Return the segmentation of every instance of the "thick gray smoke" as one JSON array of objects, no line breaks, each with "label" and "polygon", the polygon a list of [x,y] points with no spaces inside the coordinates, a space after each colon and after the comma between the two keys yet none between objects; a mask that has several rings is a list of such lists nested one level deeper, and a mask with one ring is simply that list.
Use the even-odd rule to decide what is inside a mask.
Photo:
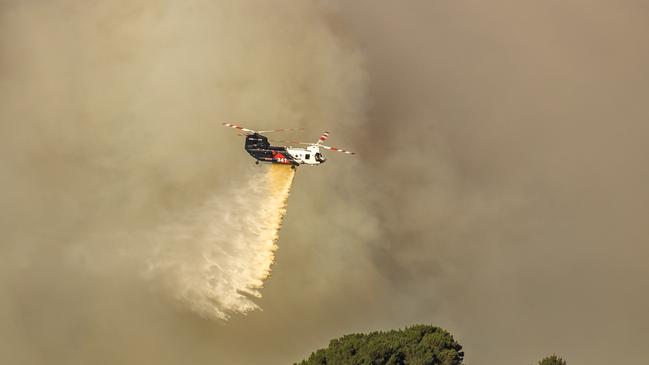
[{"label": "thick gray smoke", "polygon": [[[0,1],[0,230],[0,362],[27,364],[286,364],[298,360],[340,334],[426,322],[448,327],[466,347],[468,364],[529,364],[551,351],[565,355],[571,364],[642,363],[647,357],[641,346],[649,336],[646,230],[649,176],[646,162],[649,79],[648,10],[645,2],[632,0],[466,1],[297,1],[178,1],[148,0],[99,2],[59,0],[46,2]],[[224,227],[198,214],[234,203],[231,193],[256,181],[240,138],[219,126],[222,121],[237,121],[251,128],[306,127],[301,138],[314,141],[323,129],[331,130],[330,145],[356,150],[357,156],[332,155],[321,168],[298,169],[271,276],[263,283],[225,279],[232,303],[215,294],[226,276],[203,279],[220,270],[210,257],[198,257],[206,240],[184,239],[182,232]],[[202,314],[231,315],[228,322],[206,320]],[[171,240],[157,239],[161,227],[169,227]],[[219,248],[241,249],[219,236]],[[265,274],[264,266],[233,271],[260,270],[250,277]],[[239,309],[262,307],[240,316]]]},{"label": "thick gray smoke", "polygon": [[49,2],[0,1],[0,203],[2,207],[0,255],[0,363],[41,364],[138,363],[241,363],[238,347],[214,342],[216,329],[235,333],[219,321],[206,321],[200,316],[221,318],[260,307],[261,286],[273,260],[274,241],[288,187],[288,180],[250,171],[252,162],[243,149],[243,139],[220,125],[225,121],[240,121],[254,129],[303,126],[314,141],[330,120],[343,120],[351,125],[361,122],[365,77],[358,52],[338,36],[330,24],[330,10],[318,3],[288,0],[264,4],[251,1],[128,1],[96,2],[61,0]]},{"label": "thick gray smoke", "polygon": [[[370,153],[363,176],[370,180],[382,230],[380,247],[372,248],[375,266],[388,283],[377,284],[388,293],[381,317],[391,326],[415,321],[436,323],[450,328],[466,347],[469,364],[530,364],[546,353],[557,352],[566,355],[569,364],[641,363],[647,358],[639,343],[649,338],[647,281],[649,198],[648,144],[649,46],[649,8],[646,2],[597,0],[541,1],[411,1],[407,3],[363,1],[339,3],[343,21],[364,49],[370,77],[371,106],[366,137]],[[378,328],[369,318],[356,328]]]}]

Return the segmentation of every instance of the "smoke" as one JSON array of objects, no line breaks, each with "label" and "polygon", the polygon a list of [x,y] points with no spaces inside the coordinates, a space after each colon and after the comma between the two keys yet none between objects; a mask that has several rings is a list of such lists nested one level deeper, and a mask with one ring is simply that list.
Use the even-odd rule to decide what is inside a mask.
[{"label": "smoke", "polygon": [[[372,95],[366,140],[382,142],[364,162],[363,176],[374,183],[363,195],[380,221],[380,240],[367,242],[367,251],[384,281],[367,279],[368,286],[381,288],[387,299],[371,306],[378,312],[372,319],[359,319],[354,330],[394,327],[411,322],[431,322],[449,328],[466,348],[468,364],[528,364],[553,351],[566,355],[568,363],[599,364],[646,362],[640,342],[649,337],[646,285],[649,233],[646,228],[649,174],[646,163],[649,80],[645,65],[649,62],[647,2],[635,1],[575,0],[563,1],[410,1],[407,5],[386,1],[340,2],[341,16],[365,51]],[[359,317],[371,316],[360,307]]]},{"label": "smoke", "polygon": [[[77,0],[59,0],[47,2],[0,1],[0,293],[0,363],[51,364],[236,363],[265,352],[243,351],[236,321],[275,310],[267,301],[269,287],[283,279],[266,278],[273,260],[274,244],[292,172],[273,169],[268,174],[250,174],[251,159],[243,149],[243,141],[220,124],[235,120],[252,129],[305,127],[305,138],[313,140],[336,120],[353,126],[362,124],[366,77],[360,53],[336,28],[332,11],[326,3],[284,0],[270,2],[193,0],[182,2],[159,0],[92,2]],[[295,211],[303,215],[300,224],[306,227],[316,219],[307,213],[312,192],[303,189],[326,170],[313,169],[296,183]],[[286,248],[284,258],[309,237],[293,239],[284,234],[278,244]],[[195,313],[212,318],[231,317],[229,322],[206,320]],[[340,147],[349,147],[338,133]]]},{"label": "smoke", "polygon": [[181,221],[166,227],[157,235],[154,254],[149,259],[148,277],[154,281],[162,281],[172,295],[202,316],[210,318],[227,319],[230,313],[243,313],[260,308],[251,298],[261,298],[260,288],[270,273],[279,232],[295,170],[283,165],[271,165],[265,171],[252,174],[242,186],[211,198],[200,208]]},{"label": "smoke", "polygon": [[[648,77],[647,2],[638,0],[460,1],[388,1],[118,0],[107,2],[72,0],[36,1],[0,0],[0,345],[0,361],[21,364],[291,364],[344,333],[400,327],[421,321],[446,327],[460,339],[470,364],[527,364],[552,351],[566,356],[570,363],[605,364],[646,362],[643,340],[649,337],[646,230],[649,176],[646,159]],[[251,162],[237,138],[219,125],[230,120],[254,129],[305,127],[304,140],[315,140],[323,130],[331,130],[330,144],[359,153],[353,157],[328,153],[326,165],[301,170],[293,186],[272,273],[261,291],[250,278],[264,276],[264,266],[222,281],[234,308],[254,304],[264,309],[241,314],[211,300],[217,288],[203,278],[210,273],[200,245],[236,248],[220,236],[201,235],[211,226],[228,232],[229,226],[208,217],[207,208],[237,205],[234,197],[247,186]],[[186,308],[193,303],[216,318],[219,309],[229,321],[206,320]],[[211,249],[209,258],[221,265],[226,257]]]}]

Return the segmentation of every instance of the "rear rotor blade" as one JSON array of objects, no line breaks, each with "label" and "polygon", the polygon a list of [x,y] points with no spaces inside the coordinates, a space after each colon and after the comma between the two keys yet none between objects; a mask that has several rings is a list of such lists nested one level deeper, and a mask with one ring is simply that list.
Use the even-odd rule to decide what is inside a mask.
[{"label": "rear rotor blade", "polygon": [[287,129],[283,129],[265,130],[259,131],[256,133],[265,133],[278,132],[295,131],[304,130],[304,128],[285,128]]},{"label": "rear rotor blade", "polygon": [[268,142],[275,143],[284,143],[295,144],[310,145],[314,145],[313,143],[309,143],[297,141],[283,140],[271,140]]},{"label": "rear rotor blade", "polygon": [[244,128],[240,126],[234,124],[226,123],[222,123],[222,125],[236,129],[240,130],[247,133],[256,133],[255,131],[250,129]]}]

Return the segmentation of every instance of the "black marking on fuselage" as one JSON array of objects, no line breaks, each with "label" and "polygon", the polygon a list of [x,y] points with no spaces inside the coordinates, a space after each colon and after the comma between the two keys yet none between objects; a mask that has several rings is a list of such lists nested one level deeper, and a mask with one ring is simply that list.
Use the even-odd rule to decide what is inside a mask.
[{"label": "black marking on fuselage", "polygon": [[[257,133],[246,135],[245,145],[244,146],[246,151],[254,158],[259,161],[276,163],[279,164],[283,164],[300,165],[288,152],[285,146],[271,146],[267,137]],[[277,160],[276,155],[280,153],[288,162],[281,162]]]}]

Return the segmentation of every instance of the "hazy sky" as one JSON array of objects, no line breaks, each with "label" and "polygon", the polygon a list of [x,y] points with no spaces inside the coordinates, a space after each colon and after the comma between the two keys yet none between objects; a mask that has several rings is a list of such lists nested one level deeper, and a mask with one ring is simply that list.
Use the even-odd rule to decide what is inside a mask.
[{"label": "hazy sky", "polygon": [[[343,334],[425,323],[447,327],[465,347],[468,365],[529,364],[552,352],[561,354],[572,364],[642,363],[647,358],[642,347],[649,337],[649,247],[649,166],[646,162],[649,108],[649,5],[641,1],[377,1],[174,1],[151,0],[98,2],[59,0],[46,2],[0,0],[0,314],[0,362],[23,364],[289,364]],[[358,152],[356,156],[329,154],[325,166],[297,170],[272,274],[257,302],[263,310],[234,316],[227,322],[203,319],[162,290],[157,280],[142,274],[149,258],[147,235],[218,195],[223,197],[257,173],[237,134],[220,126],[222,121],[239,121],[250,128],[305,127],[301,140],[316,140],[322,130],[331,130],[330,144]]]}]

